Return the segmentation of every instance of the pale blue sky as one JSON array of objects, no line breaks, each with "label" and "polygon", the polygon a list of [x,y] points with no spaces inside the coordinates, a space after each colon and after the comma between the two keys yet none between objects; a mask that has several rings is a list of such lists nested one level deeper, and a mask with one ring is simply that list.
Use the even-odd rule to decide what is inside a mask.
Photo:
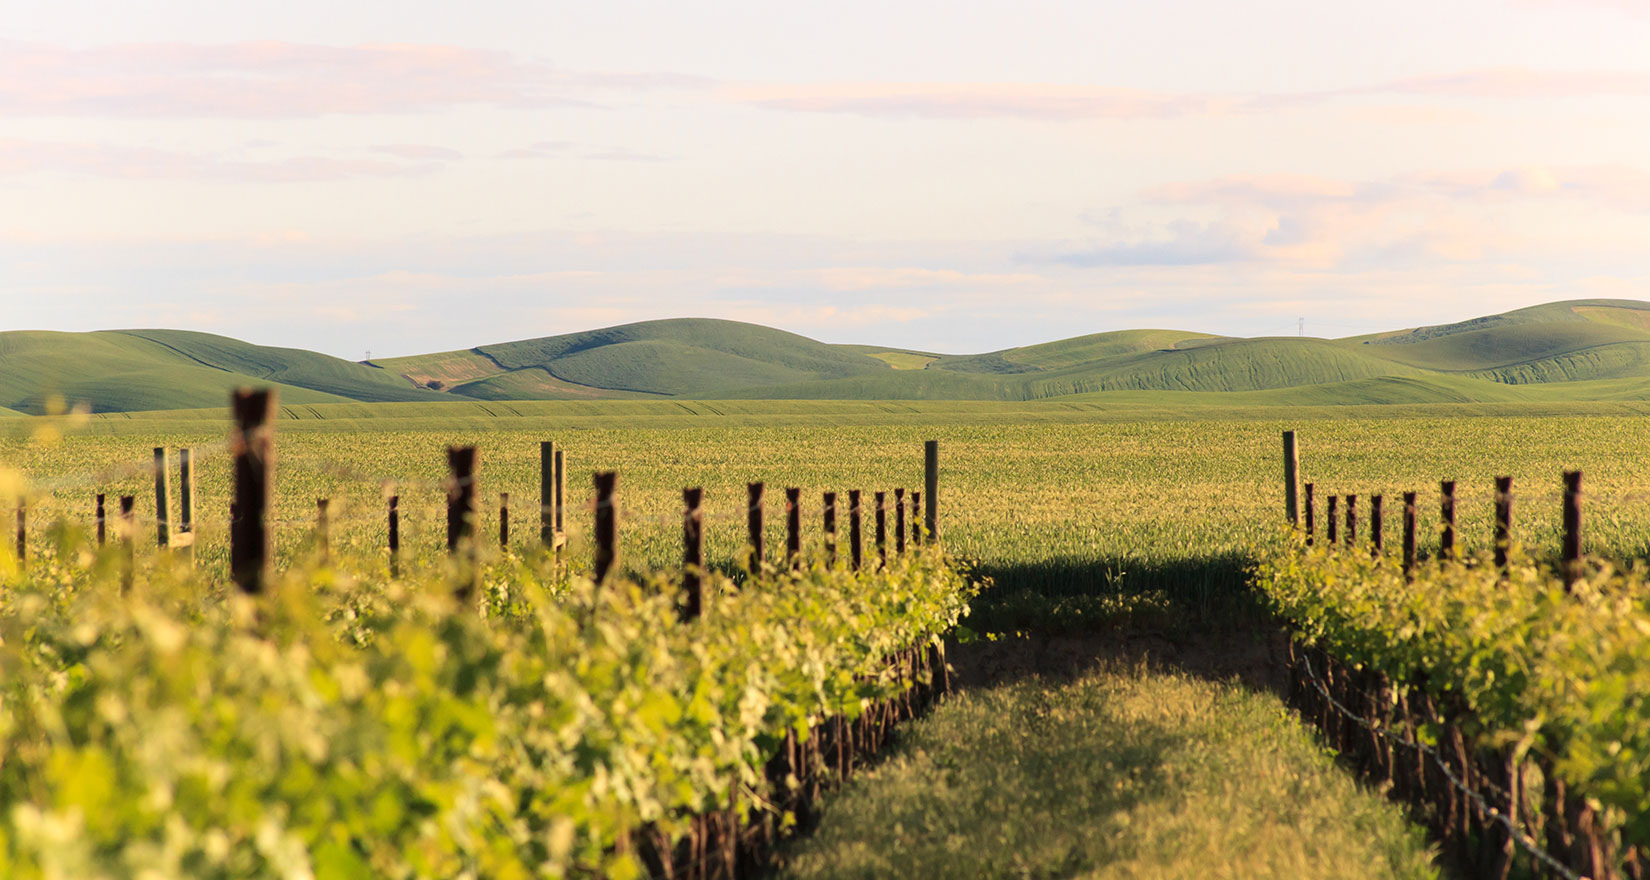
[{"label": "pale blue sky", "polygon": [[0,41],[0,328],[186,327],[359,358],[463,347],[646,318],[703,315],[757,321],[821,338],[969,352],[1110,329],[1155,325],[1243,335],[1292,332],[1298,316],[1314,334],[1336,335],[1456,319],[1560,298],[1650,296],[1650,0],[1344,3],[1305,2],[693,3],[178,2],[147,4],[58,1],[9,5]]}]

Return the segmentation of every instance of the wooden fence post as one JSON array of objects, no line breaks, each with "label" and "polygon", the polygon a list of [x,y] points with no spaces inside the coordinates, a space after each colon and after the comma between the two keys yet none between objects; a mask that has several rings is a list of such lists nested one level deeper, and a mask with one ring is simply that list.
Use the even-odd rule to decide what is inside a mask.
[{"label": "wooden fence post", "polygon": [[169,512],[170,507],[168,487],[170,468],[170,459],[167,447],[155,447],[153,451],[154,463],[154,489],[155,493],[157,546],[163,549],[171,546]]},{"label": "wooden fence post", "polygon": [[1371,552],[1373,557],[1378,557],[1382,555],[1384,548],[1383,494],[1371,494],[1370,500],[1371,536]]},{"label": "wooden fence post", "polygon": [[595,556],[594,579],[599,584],[603,583],[618,561],[618,528],[615,496],[617,480],[617,472],[609,471],[596,473],[594,477],[596,496],[594,519]]},{"label": "wooden fence post", "polygon": [[786,498],[786,560],[789,566],[794,569],[800,568],[801,532],[800,487],[789,487],[785,490]]},{"label": "wooden fence post", "polygon": [[939,440],[926,440],[924,450],[924,497],[926,504],[924,511],[924,529],[926,533],[924,541],[936,544],[939,540],[939,519],[938,515],[939,487]]},{"label": "wooden fence post", "polygon": [[753,577],[761,575],[764,556],[764,498],[765,484],[761,482],[752,482],[747,485],[747,533],[748,548],[747,569]]},{"label": "wooden fence post", "polygon": [[555,481],[556,477],[555,454],[555,443],[551,441],[540,441],[540,495],[541,499],[540,520],[540,534],[541,542],[546,550],[554,550],[555,518]]},{"label": "wooden fence post", "polygon": [[830,491],[825,491],[822,498],[824,543],[827,567],[835,568],[837,559],[837,543],[836,510],[837,493]]},{"label": "wooden fence post", "polygon": [[235,498],[231,526],[231,569],[234,580],[245,593],[260,594],[265,586],[271,548],[266,519],[274,476],[274,433],[270,420],[275,410],[276,396],[274,389],[238,389],[232,397],[235,427],[231,435],[230,448],[234,461]]},{"label": "wooden fence post", "polygon": [[509,547],[510,516],[509,511],[509,492],[501,492],[499,496],[499,545],[501,549],[507,551]]},{"label": "wooden fence post", "polygon": [[457,553],[465,540],[473,538],[474,526],[477,449],[473,446],[448,447],[446,453],[449,466],[449,476],[446,482],[447,496],[447,549],[450,554]]},{"label": "wooden fence post", "polygon": [[1338,520],[1339,516],[1338,507],[1339,496],[1331,494],[1327,497],[1326,504],[1327,541],[1326,546],[1330,549],[1334,549],[1338,542]]},{"label": "wooden fence post", "polygon": [[323,564],[329,561],[330,553],[329,530],[329,498],[318,498],[316,502],[316,529],[318,553]]},{"label": "wooden fence post", "polygon": [[894,488],[895,515],[894,520],[894,542],[896,554],[904,554],[905,550],[905,488]]},{"label": "wooden fence post", "polygon": [[1298,492],[1298,452],[1296,434],[1295,430],[1287,430],[1282,432],[1283,448],[1285,495],[1285,509],[1286,517],[1292,527],[1300,528],[1300,514]]},{"label": "wooden fence post", "polygon": [[1358,495],[1350,494],[1345,497],[1346,509],[1345,513],[1346,521],[1346,533],[1344,537],[1344,543],[1349,549],[1355,546],[1357,523],[1356,511]]},{"label": "wooden fence post", "polygon": [[1584,574],[1582,548],[1582,471],[1570,471],[1564,473],[1562,559],[1564,584],[1567,590],[1571,590]]},{"label": "wooden fence post", "polygon": [[703,532],[702,487],[683,489],[684,512],[683,529],[684,544],[683,563],[683,585],[684,599],[680,614],[684,622],[698,619],[702,613]]},{"label": "wooden fence post", "polygon": [[448,447],[446,453],[450,472],[447,481],[447,550],[450,555],[459,555],[461,548],[464,552],[454,595],[461,602],[468,602],[472,597],[479,578],[476,562],[476,543],[474,534],[476,477],[478,468],[478,449],[473,446]]},{"label": "wooden fence post", "polygon": [[1512,476],[1500,476],[1495,479],[1495,514],[1494,543],[1495,565],[1506,574],[1508,568],[1511,537],[1512,507]]},{"label": "wooden fence post", "polygon": [[862,554],[861,491],[857,489],[849,490],[849,537],[851,570],[859,571],[862,564]]},{"label": "wooden fence post", "polygon": [[195,533],[195,494],[196,482],[193,452],[191,447],[182,447],[179,451],[179,503],[179,518],[176,538],[174,542],[184,553],[192,555]]},{"label": "wooden fence post", "polygon": [[1304,509],[1305,522],[1306,546],[1313,546],[1315,539],[1315,521],[1314,484],[1309,482],[1304,484],[1305,510]]},{"label": "wooden fence post", "polygon": [[26,559],[27,544],[26,535],[26,502],[20,499],[16,509],[16,556],[19,564],[23,563]]},{"label": "wooden fence post", "polygon": [[1440,542],[1440,557],[1443,562],[1455,558],[1456,552],[1455,548],[1456,504],[1455,494],[1456,484],[1453,480],[1440,481],[1442,526]]},{"label": "wooden fence post", "polygon": [[1417,542],[1417,492],[1407,491],[1403,493],[1404,510],[1402,519],[1403,535],[1403,568],[1407,578],[1412,575],[1416,560]]},{"label": "wooden fence post", "polygon": [[388,520],[387,525],[390,572],[392,578],[398,578],[400,574],[399,562],[400,552],[400,528],[399,495],[393,494],[388,497]]},{"label": "wooden fence post", "polygon": [[121,543],[122,581],[122,594],[130,591],[134,583],[135,561],[135,536],[136,526],[134,512],[136,496],[126,495],[119,498],[120,518],[117,524],[117,532]]},{"label": "wooden fence post", "polygon": [[880,564],[884,568],[887,563],[886,530],[886,493],[882,491],[875,491],[874,496],[875,508],[874,512],[875,526],[875,542]]},{"label": "wooden fence post", "polygon": [[106,524],[105,493],[97,493],[95,497],[95,521],[96,539],[99,547],[103,547],[106,543]]},{"label": "wooden fence post", "polygon": [[559,568],[565,547],[566,523],[566,501],[565,496],[566,474],[566,459],[564,450],[559,448],[554,451],[553,461],[554,467],[554,526],[556,546],[555,553],[555,565]]},{"label": "wooden fence post", "polygon": [[911,514],[911,533],[910,540],[913,548],[922,545],[922,519],[920,515],[922,508],[922,492],[913,490],[910,500]]}]

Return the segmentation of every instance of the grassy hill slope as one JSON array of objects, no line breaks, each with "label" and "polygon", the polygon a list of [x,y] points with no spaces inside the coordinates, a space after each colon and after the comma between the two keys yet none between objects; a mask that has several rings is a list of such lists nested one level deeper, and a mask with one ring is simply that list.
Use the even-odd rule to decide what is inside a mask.
[{"label": "grassy hill slope", "polygon": [[1191,405],[1215,394],[1225,405],[1372,405],[1650,399],[1650,303],[1614,299],[1554,303],[1448,324],[1337,340],[1299,337],[1238,338],[1160,329],[1115,331],[974,355],[953,355],[878,346],[827,344],[768,327],[713,319],[671,319],[360,364],[297,349],[263,347],[201,332],[136,330],[73,334],[19,331],[0,334],[0,406],[39,414],[57,398],[89,401],[98,412],[217,406],[232,386],[276,383],[292,406],[344,401],[384,402],[657,399],[762,399],[1024,401],[1153,395]]},{"label": "grassy hill slope", "polygon": [[1356,339],[1372,355],[1422,369],[1471,375],[1509,384],[1568,382],[1650,375],[1650,303],[1616,300],[1583,300],[1543,305],[1451,324]]},{"label": "grassy hill slope", "polygon": [[358,400],[386,402],[431,399],[431,393],[417,388],[397,374],[371,366],[305,350],[254,345],[222,336],[180,330],[129,330],[113,331],[148,340],[171,349],[204,366]]},{"label": "grassy hill slope", "polygon": [[297,403],[337,402],[352,399],[342,395],[318,391],[206,365],[174,349],[142,337],[116,332],[78,334],[41,331],[0,332],[0,405],[36,415],[50,410],[56,400],[66,404],[88,402],[94,411],[148,410],[222,405],[233,388],[246,385],[276,385],[285,400]]},{"label": "grassy hill slope", "polygon": [[438,394],[416,388],[402,378],[382,370],[309,351],[259,346],[211,334],[171,330],[131,330],[68,334],[46,331],[13,331],[0,333],[0,405],[36,414],[46,411],[58,397],[66,403],[87,402],[97,411],[128,411],[217,405],[223,402],[233,387],[270,384],[280,390],[282,401],[299,404],[360,400],[375,401],[442,399]]},{"label": "grassy hill slope", "polygon": [[739,390],[891,372],[890,362],[852,347],[829,345],[798,335],[753,324],[713,319],[674,319],[636,323],[578,333],[481,346],[469,350],[375,361],[388,372],[399,374],[428,387],[441,387],[457,395],[488,399],[576,399],[643,395],[716,397]]}]

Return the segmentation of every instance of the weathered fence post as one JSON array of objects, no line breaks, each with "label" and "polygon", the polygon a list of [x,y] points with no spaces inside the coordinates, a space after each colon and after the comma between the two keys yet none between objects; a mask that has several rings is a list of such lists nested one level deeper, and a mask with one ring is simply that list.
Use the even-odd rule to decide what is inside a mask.
[{"label": "weathered fence post", "polygon": [[317,547],[320,558],[323,564],[329,561],[330,552],[329,531],[329,498],[318,498],[316,502],[317,514],[316,525]]},{"label": "weathered fence post", "polygon": [[398,578],[400,574],[399,562],[400,558],[400,528],[399,495],[393,494],[388,497],[388,518],[387,525],[390,574],[392,578]]},{"label": "weathered fence post", "polygon": [[1345,515],[1346,533],[1344,537],[1344,542],[1348,549],[1355,547],[1357,520],[1356,516],[1357,500],[1358,495],[1350,494],[1345,497],[1346,508]]},{"label": "weathered fence post", "polygon": [[1338,522],[1339,518],[1338,507],[1339,496],[1332,494],[1327,497],[1326,504],[1327,542],[1326,546],[1332,550],[1336,547],[1338,540]]},{"label": "weathered fence post", "polygon": [[1371,494],[1370,501],[1371,535],[1371,549],[1372,557],[1378,557],[1382,555],[1384,548],[1383,494]]},{"label": "weathered fence post", "polygon": [[922,522],[920,514],[922,507],[922,492],[913,490],[910,498],[911,516],[911,533],[910,537],[912,548],[922,545]]},{"label": "weathered fence post", "polygon": [[544,546],[544,550],[554,550],[556,546],[556,441],[539,441],[538,446],[538,539]]},{"label": "weathered fence post", "polygon": [[193,449],[189,447],[182,447],[179,451],[179,503],[179,518],[176,538],[174,542],[186,554],[192,555],[195,535],[195,479]]},{"label": "weathered fence post", "polygon": [[565,451],[559,448],[554,451],[553,459],[554,471],[554,528],[556,545],[554,559],[557,569],[559,569],[565,547],[566,517],[565,487],[566,483],[566,462]]},{"label": "weathered fence post", "polygon": [[680,613],[684,622],[699,619],[702,611],[703,534],[702,487],[683,489],[684,512],[683,529],[684,544],[683,561],[683,586],[684,598]]},{"label": "weathered fence post", "polygon": [[1404,507],[1402,519],[1403,535],[1403,568],[1407,578],[1412,575],[1416,560],[1417,542],[1417,492],[1407,491],[1402,494]]},{"label": "weathered fence post", "polygon": [[905,550],[905,488],[895,488],[894,493],[895,512],[894,531],[895,554],[904,554]]},{"label": "weathered fence post", "polygon": [[599,584],[604,582],[618,560],[618,528],[615,496],[617,480],[617,472],[609,471],[594,474],[596,497],[594,517],[595,558],[594,579]]},{"label": "weathered fence post", "polygon": [[801,528],[800,487],[789,487],[785,489],[786,501],[786,548],[785,555],[787,564],[794,569],[801,568]]},{"label": "weathered fence post", "polygon": [[448,447],[446,453],[450,471],[447,483],[447,551],[452,556],[464,552],[454,596],[461,602],[468,602],[473,595],[479,576],[476,561],[476,543],[474,533],[476,476],[478,461],[478,449],[473,446]]},{"label": "weathered fence post", "polygon": [[939,519],[938,515],[939,487],[939,440],[926,440],[924,450],[924,485],[923,496],[926,502],[924,513],[925,542],[939,543]]},{"label": "weathered fence post", "polygon": [[837,542],[836,511],[837,493],[830,491],[825,491],[822,497],[824,546],[827,566],[834,568],[837,560]]},{"label": "weathered fence post", "polygon": [[1495,479],[1495,493],[1494,559],[1496,567],[1506,573],[1508,568],[1511,537],[1512,507],[1512,476],[1500,476]]},{"label": "weathered fence post", "polygon": [[1305,522],[1306,546],[1313,546],[1315,539],[1315,519],[1314,484],[1309,482],[1304,484],[1305,510],[1304,509]]},{"label": "weathered fence post", "polygon": [[761,482],[753,482],[747,484],[747,532],[748,550],[747,569],[753,577],[761,575],[764,556],[764,500],[765,484]]},{"label": "weathered fence post", "polygon": [[97,493],[95,497],[95,525],[97,545],[102,548],[106,543],[106,524],[105,493]]},{"label": "weathered fence post", "polygon": [[170,459],[167,447],[155,447],[153,451],[154,463],[154,489],[155,493],[157,546],[162,549],[169,548],[171,544],[170,534],[168,481],[170,469]]},{"label": "weathered fence post", "polygon": [[235,425],[230,442],[235,483],[231,530],[231,569],[233,578],[243,591],[252,594],[261,593],[265,586],[271,548],[266,519],[274,475],[274,432],[269,423],[275,408],[276,394],[273,389],[240,389],[234,392],[232,400]]},{"label": "weathered fence post", "polygon": [[859,571],[862,565],[862,553],[861,490],[849,490],[849,528],[850,562],[852,570]]},{"label": "weathered fence post", "polygon": [[1300,512],[1297,486],[1299,461],[1296,434],[1295,430],[1287,430],[1282,432],[1285,493],[1285,507],[1286,517],[1292,527],[1300,528]]},{"label": "weathered fence post", "polygon": [[1562,559],[1564,584],[1567,590],[1573,589],[1574,585],[1584,575],[1582,551],[1582,471],[1570,471],[1564,473]]},{"label": "weathered fence post", "polygon": [[1441,518],[1440,557],[1443,562],[1455,558],[1456,499],[1455,495],[1456,483],[1452,480],[1441,481]]},{"label": "weathered fence post", "polygon": [[135,496],[126,495],[119,498],[120,516],[117,527],[121,548],[122,593],[129,592],[133,586],[135,573],[135,537],[136,527],[134,511],[135,505]]},{"label": "weathered fence post", "polygon": [[510,516],[509,511],[509,492],[501,492],[499,496],[499,545],[501,549],[507,551],[509,547]]},{"label": "weathered fence post", "polygon": [[23,563],[26,559],[27,546],[26,533],[26,502],[20,499],[16,509],[16,531],[15,535],[16,545],[16,556],[19,564]]},{"label": "weathered fence post", "polygon": [[447,549],[449,553],[457,553],[463,541],[473,538],[475,506],[474,501],[476,480],[477,450],[474,446],[448,447],[446,453],[449,466],[449,476],[446,482],[447,498]]},{"label": "weathered fence post", "polygon": [[887,561],[886,532],[886,493],[882,491],[876,491],[874,495],[875,509],[874,513],[875,523],[875,542],[880,564],[885,568]]}]

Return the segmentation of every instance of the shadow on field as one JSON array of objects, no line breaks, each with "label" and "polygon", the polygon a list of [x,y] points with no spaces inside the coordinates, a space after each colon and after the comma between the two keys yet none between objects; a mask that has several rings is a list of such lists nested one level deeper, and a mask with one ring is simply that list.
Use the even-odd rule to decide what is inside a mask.
[{"label": "shadow on field", "polygon": [[967,626],[978,632],[1009,633],[1022,631],[1067,632],[1122,628],[1151,630],[1245,628],[1263,613],[1247,583],[1252,558],[1239,552],[1211,556],[1149,560],[1114,556],[1004,564],[985,562],[975,564],[974,575],[991,583],[976,599]]},{"label": "shadow on field", "polygon": [[1248,584],[1250,556],[1234,553],[1207,557],[1166,560],[1114,559],[1057,560],[1032,564],[976,565],[975,573],[993,582],[972,604],[974,611],[964,623],[979,637],[947,648],[960,687],[987,687],[1033,675],[1057,679],[1077,676],[1103,662],[1179,670],[1199,677],[1222,680],[1239,679],[1251,687],[1283,694],[1287,684],[1282,668],[1288,640]]}]

